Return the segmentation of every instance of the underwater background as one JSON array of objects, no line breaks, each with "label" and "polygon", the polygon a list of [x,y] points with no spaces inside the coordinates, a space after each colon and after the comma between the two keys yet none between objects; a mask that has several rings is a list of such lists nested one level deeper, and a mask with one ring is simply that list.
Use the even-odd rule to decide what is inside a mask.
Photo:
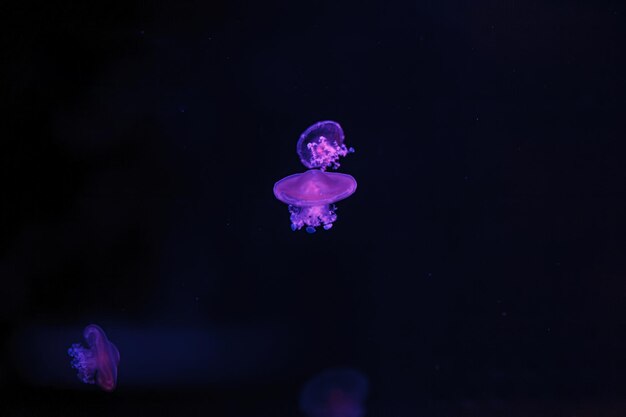
[{"label": "underwater background", "polygon": [[[0,174],[0,410],[2,417],[41,416],[417,417],[422,416],[622,416],[626,411],[626,280],[625,56],[626,4],[615,1],[439,1],[303,2],[281,1],[36,2],[29,0],[1,6],[2,80]],[[291,231],[288,207],[273,196],[273,187],[282,177],[306,171],[295,150],[299,136],[312,124],[325,120],[338,121],[353,152],[341,160],[341,171],[359,182],[355,193],[339,203],[332,230]],[[67,352],[91,323],[101,327],[120,353],[116,389],[109,393],[78,379]],[[314,377],[331,371],[356,375],[348,387],[320,397],[330,405],[318,414],[302,399],[307,387],[326,394]]]}]

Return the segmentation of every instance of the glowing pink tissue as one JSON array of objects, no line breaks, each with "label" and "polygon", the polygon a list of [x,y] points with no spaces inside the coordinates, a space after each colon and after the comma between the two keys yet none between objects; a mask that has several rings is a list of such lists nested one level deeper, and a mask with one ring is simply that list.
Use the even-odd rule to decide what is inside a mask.
[{"label": "glowing pink tissue", "polygon": [[305,225],[310,233],[315,232],[315,227],[322,226],[327,230],[331,228],[336,218],[334,203],[346,198],[355,192],[358,183],[352,176],[345,174],[324,172],[316,169],[312,169],[304,173],[291,175],[277,182],[274,187],[274,194],[277,199],[289,205],[289,210],[291,214],[292,230],[298,230]]},{"label": "glowing pink tissue", "polygon": [[338,159],[345,156],[349,153],[354,152],[354,148],[347,148],[344,143],[344,134],[343,130],[339,124],[333,121],[322,121],[316,123],[308,128],[300,137],[297,144],[297,151],[301,161],[307,168],[318,168],[323,171],[330,166],[336,170],[339,166]]},{"label": "glowing pink tissue", "polygon": [[68,353],[73,359],[71,363],[74,368],[78,370],[78,378],[85,383],[92,384],[96,383],[101,388],[106,391],[113,391],[117,383],[117,369],[120,359],[119,351],[113,343],[109,341],[103,329],[94,324],[90,324],[84,330],[83,335],[89,347],[85,348],[80,344],[74,344],[68,349]]}]

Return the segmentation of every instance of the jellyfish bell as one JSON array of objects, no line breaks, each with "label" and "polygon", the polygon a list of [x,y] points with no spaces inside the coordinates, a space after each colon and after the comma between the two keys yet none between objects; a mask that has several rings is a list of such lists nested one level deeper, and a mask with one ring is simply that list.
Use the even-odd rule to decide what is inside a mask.
[{"label": "jellyfish bell", "polygon": [[316,169],[312,169],[305,172],[291,175],[277,182],[274,187],[274,193],[277,199],[285,203],[302,207],[307,206],[316,206],[324,204],[330,204],[345,199],[355,192],[357,185],[356,180],[351,175],[340,173],[325,172]]},{"label": "jellyfish bell", "polygon": [[336,170],[339,166],[338,159],[345,156],[349,153],[354,152],[354,148],[347,148],[344,143],[344,134],[343,130],[339,124],[333,121],[322,121],[314,124],[304,131],[301,135],[297,143],[297,152],[302,163],[308,168],[318,168],[323,171],[330,166]]},{"label": "jellyfish bell", "polygon": [[299,403],[301,411],[309,417],[363,417],[365,413],[365,402],[368,392],[368,381],[366,376],[353,369],[335,369],[321,372],[310,379],[301,390]]},{"label": "jellyfish bell", "polygon": [[362,417],[365,413],[364,407],[361,399],[355,398],[349,393],[340,388],[336,388],[328,393],[327,402],[325,409],[327,411],[326,415],[333,417]]},{"label": "jellyfish bell", "polygon": [[321,226],[326,230],[330,229],[337,216],[334,211],[336,208],[335,203],[348,197],[356,191],[357,183],[353,177],[347,174],[325,172],[317,169],[312,169],[303,173],[291,175],[277,182],[274,186],[274,194],[277,199],[289,205],[289,210],[291,214],[292,230],[298,230],[306,225],[307,232],[313,233],[316,227]]}]

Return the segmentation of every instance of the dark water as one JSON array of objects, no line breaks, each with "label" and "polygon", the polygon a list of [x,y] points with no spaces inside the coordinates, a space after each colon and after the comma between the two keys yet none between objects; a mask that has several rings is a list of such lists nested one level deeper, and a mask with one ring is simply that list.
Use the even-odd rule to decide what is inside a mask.
[{"label": "dark water", "polygon": [[[327,368],[353,369],[368,379],[364,416],[621,416],[626,408],[626,289],[625,48],[626,8],[622,2],[495,1],[303,2],[48,2],[25,1],[4,6],[0,14],[3,82],[0,163],[0,403],[1,416],[300,416],[299,395],[306,382]],[[357,150],[343,159],[340,170],[359,181],[356,193],[339,204],[333,229],[291,232],[287,206],[275,199],[271,187],[282,177],[306,170],[295,153],[298,136],[319,120],[336,120],[344,128],[346,144]],[[99,324],[120,352],[117,388],[111,394],[79,382],[66,348],[81,340],[84,326]],[[351,399],[335,391],[332,404],[349,407]]]}]

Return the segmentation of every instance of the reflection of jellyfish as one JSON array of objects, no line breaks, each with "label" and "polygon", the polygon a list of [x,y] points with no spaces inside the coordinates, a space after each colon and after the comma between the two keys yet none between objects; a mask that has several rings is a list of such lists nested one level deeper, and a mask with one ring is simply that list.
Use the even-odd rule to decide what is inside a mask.
[{"label": "reflection of jellyfish", "polygon": [[307,232],[312,233],[316,231],[316,227],[323,226],[325,230],[329,230],[336,219],[334,203],[347,197],[354,193],[357,185],[356,181],[351,175],[325,172],[326,168],[330,166],[334,168],[339,168],[338,158],[354,151],[354,148],[347,148],[344,144],[344,134],[340,125],[332,121],[322,121],[311,126],[301,135],[297,145],[297,151],[301,161],[307,168],[320,168],[310,170],[304,173],[291,175],[277,182],[274,187],[274,193],[277,199],[289,205],[289,210],[291,214],[292,230],[298,230],[305,225]]},{"label": "reflection of jellyfish", "polygon": [[301,135],[297,144],[297,151],[303,164],[308,168],[320,168],[323,172],[330,164],[336,170],[340,165],[337,161],[339,157],[346,156],[349,152],[354,152],[353,148],[347,148],[344,144],[344,134],[342,128],[338,123],[331,121],[322,121],[311,126]]},{"label": "reflection of jellyfish", "polygon": [[328,231],[337,217],[334,211],[335,207],[333,203],[346,198],[355,192],[357,185],[356,181],[351,175],[336,173],[329,173],[314,169],[301,174],[295,174],[287,177],[277,182],[274,187],[274,193],[277,199],[289,205],[289,210],[291,214],[292,230],[298,230],[306,224],[308,233],[313,233],[316,227],[322,225]]},{"label": "reflection of jellyfish", "polygon": [[302,390],[300,396],[300,409],[309,417],[361,417],[365,415],[365,409],[363,404],[367,395],[368,383],[367,378],[359,372],[351,369],[340,369],[323,371],[308,381]]},{"label": "reflection of jellyfish", "polygon": [[85,348],[79,344],[74,344],[69,348],[68,353],[73,359],[71,363],[74,368],[78,370],[78,377],[85,383],[92,384],[97,383],[104,391],[111,391],[116,388],[117,370],[120,358],[119,352],[115,345],[108,340],[102,328],[94,324],[90,324],[84,330],[83,335],[90,348]]}]

